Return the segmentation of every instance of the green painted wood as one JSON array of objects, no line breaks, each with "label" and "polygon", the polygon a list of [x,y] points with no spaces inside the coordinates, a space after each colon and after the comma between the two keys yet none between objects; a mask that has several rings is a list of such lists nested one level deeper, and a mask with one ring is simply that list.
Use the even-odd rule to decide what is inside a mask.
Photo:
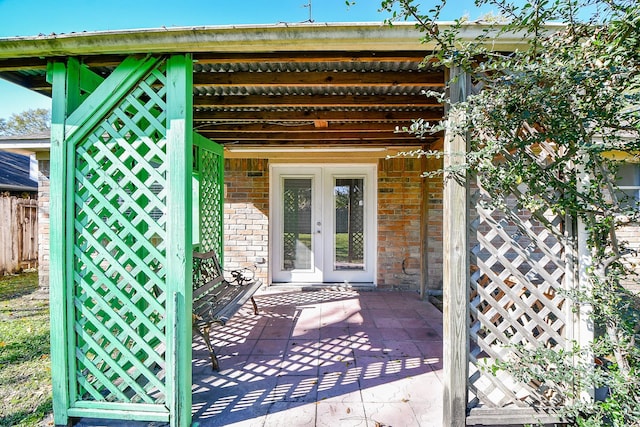
[{"label": "green painted wood", "polygon": [[[191,425],[191,293],[193,132],[192,127],[192,61],[190,55],[177,55],[166,61],[160,58],[128,58],[105,79],[91,73],[74,58],[67,65],[51,63],[47,79],[55,85],[52,135],[52,202],[56,227],[52,223],[52,284],[57,284],[51,301],[59,301],[58,310],[52,308],[52,364],[54,372],[56,423],[66,424],[69,417],[86,416],[101,418],[170,421],[175,426]],[[220,160],[211,164],[218,192],[222,190],[222,149],[202,139],[201,143],[210,157],[213,152]],[[215,211],[221,213],[222,193],[217,195]]]},{"label": "green painted wood", "polygon": [[[100,107],[110,103],[113,107],[104,117],[91,117],[98,125],[84,136],[82,132],[74,134],[76,162],[75,183],[75,252],[79,268],[74,279],[76,283],[75,307],[77,312],[76,335],[80,344],[77,349],[78,372],[89,370],[93,379],[78,374],[77,383],[82,391],[80,403],[98,407],[102,396],[131,403],[151,402],[164,405],[165,384],[154,376],[165,367],[164,352],[156,354],[158,344],[165,342],[166,312],[164,290],[165,255],[161,246],[157,248],[151,241],[157,235],[161,245],[165,239],[164,222],[156,222],[149,210],[164,211],[166,203],[153,193],[153,184],[165,188],[165,123],[156,119],[164,115],[157,112],[166,108],[164,100],[164,68],[155,68],[141,76],[120,99],[105,101]],[[111,84],[110,77],[104,82],[108,88]],[[137,342],[147,342],[146,348]],[[126,81],[129,77],[115,76]],[[99,87],[92,95],[101,92]],[[90,256],[83,255],[89,249]]]},{"label": "green painted wood", "polygon": [[[136,336],[136,332],[135,328],[122,322],[122,321],[107,325],[108,329],[103,324],[97,323],[97,319],[95,319],[94,314],[90,312],[85,312],[89,320],[96,320],[96,331],[100,338],[106,335],[112,340],[116,340],[116,336],[110,332],[110,329],[117,326],[131,336]],[[140,341],[135,343],[134,349],[141,349],[148,352],[152,361],[159,364],[163,362],[161,358],[154,354],[153,349],[147,341]],[[100,306],[106,309],[103,313],[112,311],[111,306],[103,299],[95,293],[89,291],[91,296],[97,301]],[[155,338],[161,338],[163,335],[156,325],[151,322],[140,322],[147,326],[150,330],[155,330]],[[114,344],[119,348],[122,353],[130,353],[132,351],[123,347],[121,343]],[[139,369],[145,370],[148,368],[137,361]],[[138,316],[144,316],[144,313],[139,312]],[[157,378],[150,378],[151,381],[157,381]],[[156,386],[160,387],[161,383],[158,381]],[[115,319],[119,318],[114,316]]]},{"label": "green painted wood", "polygon": [[70,57],[67,61],[67,90],[66,114],[67,116],[77,108],[82,103],[81,88],[81,79],[80,75],[81,71],[81,66],[76,58]]},{"label": "green painted wood", "polygon": [[54,422],[58,425],[66,425],[68,421],[67,411],[70,405],[70,400],[68,384],[69,378],[68,360],[69,356],[67,344],[68,339],[66,310],[67,304],[67,289],[65,285],[65,269],[66,261],[64,224],[65,210],[63,201],[66,189],[65,182],[65,168],[64,131],[66,112],[66,65],[59,62],[49,63],[47,77],[53,86],[50,161],[50,282],[50,317],[51,339],[51,362],[53,393]]},{"label": "green painted wood", "polygon": [[[134,378],[127,372],[128,370],[118,364],[108,365],[106,370],[99,366],[95,365],[91,359],[83,355],[79,355],[78,358],[82,363],[92,374],[100,378],[102,384],[106,384],[108,389],[123,402],[130,401],[125,391],[130,389],[138,394],[143,402],[148,403],[155,403],[153,399],[147,394],[147,390],[136,382],[136,378]],[[112,356],[100,346],[95,337],[101,339],[104,337],[110,338],[115,344],[116,349],[120,352],[137,367],[143,366],[143,370],[150,374],[152,373],[139,361],[135,359],[135,354],[128,349],[127,346],[118,341],[118,337],[108,333],[104,330],[102,335],[90,334],[86,333],[86,330],[78,329],[78,336],[82,338],[85,342],[93,342],[95,351],[100,358],[104,360],[109,360]],[[98,402],[102,399],[99,391],[94,389],[97,393],[94,397]],[[122,380],[121,386],[116,384],[114,378],[118,380]],[[81,377],[81,381],[86,381],[85,377]]]},{"label": "green painted wood", "polygon": [[[167,243],[180,234],[174,220],[186,218],[183,211],[189,210],[190,196],[179,201],[182,211],[171,214],[169,189],[178,189],[181,180],[184,187],[190,189],[190,157],[186,154],[191,148],[190,86],[191,59],[174,68],[170,83],[182,82],[183,88],[171,124],[167,120],[167,99],[177,96],[175,90],[170,97],[165,60],[158,58],[128,58],[105,80],[86,71],[78,61],[70,59],[67,64],[50,64],[47,79],[54,84],[54,120],[52,132],[53,171],[52,198],[57,226],[52,225],[52,256],[59,260],[52,269],[52,283],[58,284],[52,295],[52,330],[52,362],[55,392],[56,423],[66,424],[70,416],[161,421],[189,419],[191,376],[175,375],[190,368],[191,355],[190,306],[183,310],[178,308],[190,303],[190,296],[177,304],[190,290],[190,259],[187,267],[180,253],[191,255],[190,238],[172,247]],[[169,174],[168,149],[181,151],[183,161],[174,165],[175,174]],[[176,277],[176,270],[185,279],[169,293],[169,277]],[[189,111],[181,125],[177,125],[178,112]],[[166,258],[170,246],[173,251],[173,263]],[[175,178],[169,186],[168,176]],[[175,403],[169,397],[179,396]]]},{"label": "green painted wood", "polygon": [[90,70],[87,66],[83,64],[80,69],[80,89],[88,94],[94,92],[102,83],[104,81],[104,77],[101,76]]},{"label": "green painted wood", "polygon": [[106,412],[110,414],[111,419],[120,420],[143,421],[168,422],[170,418],[170,414],[167,412],[163,413],[152,411],[142,411],[128,408],[120,409],[116,405],[112,406],[108,406],[100,407],[98,413],[95,409],[75,408],[69,409],[69,416],[74,417],[82,417],[93,418],[97,415]]},{"label": "green painted wood", "polygon": [[117,411],[128,411],[132,413],[150,413],[161,414],[166,417],[168,413],[166,409],[157,405],[141,404],[135,404],[112,402],[106,402],[92,403],[89,405],[84,402],[77,402],[75,409],[82,410],[87,409],[92,410],[97,408],[101,409]]},{"label": "green painted wood", "polygon": [[65,215],[65,221],[64,228],[65,232],[64,241],[65,260],[64,285],[67,289],[66,313],[67,337],[67,350],[69,357],[67,362],[70,375],[69,380],[69,389],[72,406],[77,399],[78,390],[76,382],[71,380],[75,369],[74,355],[76,351],[76,342],[77,338],[74,331],[73,289],[74,262],[73,257],[73,246],[74,242],[73,227],[73,216],[69,211],[69,207],[73,205],[74,193],[70,186],[75,170],[74,146],[68,142],[67,128],[67,122],[69,115],[78,108],[82,101],[80,86],[80,69],[79,62],[74,58],[67,58],[67,79],[65,132],[65,183],[66,189],[64,197]]},{"label": "green painted wood", "polygon": [[200,224],[200,252],[215,251],[222,265],[224,258],[223,231],[224,195],[224,151],[222,146],[199,135],[194,138],[194,142],[198,147],[198,157],[197,161],[199,174],[200,194],[199,200]]},{"label": "green painted wood", "polygon": [[167,311],[171,326],[167,330],[167,375],[170,386],[167,390],[167,400],[172,416],[170,421],[172,426],[189,426],[191,422],[191,357],[192,335],[191,331],[192,291],[192,226],[191,222],[192,214],[191,184],[193,159],[192,99],[192,60],[190,55],[174,55],[167,60],[167,139],[168,175],[167,189],[168,193],[167,208],[168,214],[167,237]]},{"label": "green painted wood", "polygon": [[224,156],[224,148],[222,145],[215,142],[195,132],[194,132],[193,136],[194,140],[194,145],[205,149],[214,153],[219,156]]},{"label": "green painted wood", "polygon": [[90,94],[80,107],[75,110],[66,120],[66,134],[70,144],[76,144],[78,136],[74,138],[75,135],[83,136],[111,111],[126,93],[147,73],[158,64],[159,58],[153,57],[139,59],[128,56],[94,92]]}]

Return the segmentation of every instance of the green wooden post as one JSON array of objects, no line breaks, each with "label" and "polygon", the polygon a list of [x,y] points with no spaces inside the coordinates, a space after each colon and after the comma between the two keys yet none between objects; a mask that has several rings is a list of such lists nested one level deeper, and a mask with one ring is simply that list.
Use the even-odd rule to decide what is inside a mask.
[{"label": "green wooden post", "polygon": [[62,62],[49,63],[47,77],[53,87],[52,96],[52,114],[50,160],[50,308],[51,346],[51,363],[53,394],[54,421],[56,425],[66,425],[68,421],[67,410],[70,404],[68,384],[69,377],[67,343],[67,323],[66,319],[67,291],[65,280],[66,262],[65,225],[65,134],[64,130],[66,114],[67,80],[66,67]]},{"label": "green wooden post", "polygon": [[[50,63],[47,80],[53,84],[52,140],[51,314],[52,370],[56,424],[67,424],[70,417],[91,417],[127,420],[169,421],[175,426],[188,426],[191,420],[191,307],[192,114],[191,110],[192,64],[190,56],[175,56],[166,62],[160,57],[128,57],[104,80],[72,58],[66,63]],[[151,217],[151,209],[160,209],[166,213],[166,221]],[[159,199],[152,189],[154,185],[165,189]],[[156,376],[164,366],[167,375]]]},{"label": "green wooden post", "polygon": [[190,55],[176,55],[169,58],[167,65],[167,156],[168,160],[167,205],[168,218],[167,229],[167,312],[174,323],[167,327],[167,376],[169,384],[167,391],[167,402],[170,407],[172,427],[187,426],[191,424],[191,392],[192,380],[191,357],[192,335],[191,331],[192,291],[191,279],[192,259],[192,152],[192,61]]}]

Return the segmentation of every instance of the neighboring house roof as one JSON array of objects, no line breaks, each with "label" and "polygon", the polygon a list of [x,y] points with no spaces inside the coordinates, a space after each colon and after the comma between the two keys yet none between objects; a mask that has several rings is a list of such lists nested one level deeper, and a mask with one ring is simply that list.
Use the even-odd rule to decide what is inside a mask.
[{"label": "neighboring house roof", "polygon": [[4,151],[0,151],[0,191],[9,191],[13,192],[18,191],[36,192],[38,189],[38,185],[37,181],[33,180],[30,175],[31,167],[31,158],[25,155]]},{"label": "neighboring house roof", "polygon": [[48,152],[50,147],[50,133],[43,133],[41,134],[18,135],[10,136],[0,136],[0,150],[8,151],[19,154],[28,155],[39,152]]}]

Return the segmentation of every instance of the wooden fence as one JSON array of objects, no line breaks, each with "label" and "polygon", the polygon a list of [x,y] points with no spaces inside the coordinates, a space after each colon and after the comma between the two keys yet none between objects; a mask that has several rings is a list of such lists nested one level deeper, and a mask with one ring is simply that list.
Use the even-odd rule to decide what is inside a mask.
[{"label": "wooden fence", "polygon": [[37,210],[37,200],[19,198],[13,197],[0,197],[0,274],[13,273],[28,268],[36,267],[38,259],[38,233]]}]

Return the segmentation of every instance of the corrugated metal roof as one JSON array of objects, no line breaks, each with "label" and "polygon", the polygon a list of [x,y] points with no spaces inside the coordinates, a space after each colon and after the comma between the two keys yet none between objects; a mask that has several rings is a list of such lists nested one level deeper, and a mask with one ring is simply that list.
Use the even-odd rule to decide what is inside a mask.
[{"label": "corrugated metal roof", "polygon": [[[150,41],[174,40],[177,44],[167,44],[165,53],[178,51],[180,45],[194,53],[193,74],[194,127],[206,137],[219,142],[232,141],[238,145],[264,144],[271,138],[279,138],[280,144],[311,145],[315,140],[333,144],[352,143],[380,146],[401,146],[423,144],[410,135],[395,133],[395,127],[409,126],[412,119],[440,120],[445,110],[435,98],[426,96],[424,92],[444,90],[444,70],[424,61],[425,47],[408,41],[417,34],[406,26],[390,30],[375,25],[344,25],[326,27],[318,26],[286,28],[258,27],[240,33],[237,28],[197,29],[193,32],[172,29],[166,34],[147,32],[123,32],[31,40],[35,46],[40,41],[43,46],[57,41],[77,51],[79,60],[99,76],[107,77],[123,59],[128,46],[147,46],[150,52],[157,52],[157,46]],[[0,60],[0,76],[49,95],[51,89],[45,78],[47,57],[28,60]],[[94,51],[105,55],[90,55],[85,51],[92,41],[99,43]],[[117,46],[110,47],[107,42],[112,39]],[[187,41],[202,41],[196,46]],[[283,123],[287,126],[272,127]]]}]

